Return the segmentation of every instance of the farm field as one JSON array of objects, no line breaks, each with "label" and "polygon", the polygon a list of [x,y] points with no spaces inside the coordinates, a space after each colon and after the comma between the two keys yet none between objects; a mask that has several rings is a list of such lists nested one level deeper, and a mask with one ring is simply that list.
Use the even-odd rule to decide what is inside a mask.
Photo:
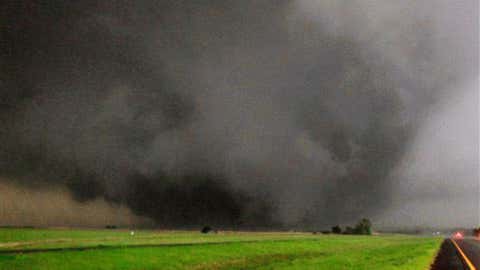
[{"label": "farm field", "polygon": [[264,269],[378,269],[386,270],[393,269],[407,270],[412,269],[428,269],[442,241],[442,238],[419,237],[396,235],[366,236],[322,235],[307,233],[263,232],[221,232],[214,234],[203,234],[191,231],[135,231],[133,235],[127,230],[86,230],[64,229],[20,229],[2,228],[0,232],[0,269],[80,269],[84,270],[95,269]]}]

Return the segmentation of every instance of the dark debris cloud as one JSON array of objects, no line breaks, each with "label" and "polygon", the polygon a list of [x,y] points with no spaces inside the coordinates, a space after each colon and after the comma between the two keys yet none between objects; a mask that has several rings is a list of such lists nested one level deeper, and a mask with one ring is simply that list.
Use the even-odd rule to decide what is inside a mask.
[{"label": "dark debris cloud", "polygon": [[427,111],[456,94],[454,87],[478,77],[478,4],[477,0],[428,2],[424,1],[318,1],[312,0],[216,1],[113,1],[10,1],[1,5],[0,26],[0,118],[3,124],[0,133],[0,173],[8,180],[25,188],[66,187],[78,202],[88,202],[101,198],[111,203],[128,206],[136,215],[152,218],[161,226],[185,227],[209,224],[216,226],[242,228],[295,226],[303,228],[351,222],[361,217],[377,215],[388,209],[394,189],[391,177],[424,122]]}]

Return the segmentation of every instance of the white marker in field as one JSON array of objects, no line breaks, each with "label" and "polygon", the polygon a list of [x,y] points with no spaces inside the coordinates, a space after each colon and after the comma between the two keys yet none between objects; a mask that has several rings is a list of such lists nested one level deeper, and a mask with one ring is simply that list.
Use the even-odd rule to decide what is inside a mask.
[{"label": "white marker in field", "polygon": [[132,236],[136,233],[133,231],[131,231],[130,234]]}]

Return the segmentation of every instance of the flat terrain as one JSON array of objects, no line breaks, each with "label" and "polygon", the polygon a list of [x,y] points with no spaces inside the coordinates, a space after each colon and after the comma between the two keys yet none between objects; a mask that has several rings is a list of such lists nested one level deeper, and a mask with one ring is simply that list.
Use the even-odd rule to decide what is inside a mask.
[{"label": "flat terrain", "polygon": [[382,270],[397,269],[401,270],[428,269],[443,239],[438,238],[414,237],[397,235],[369,236],[318,235],[306,233],[286,233],[220,232],[216,234],[201,234],[197,232],[175,231],[135,231],[134,235],[125,230],[85,230],[51,229],[47,230],[27,229],[0,229],[0,269],[80,269],[84,270],[95,269],[254,269],[357,269]]}]

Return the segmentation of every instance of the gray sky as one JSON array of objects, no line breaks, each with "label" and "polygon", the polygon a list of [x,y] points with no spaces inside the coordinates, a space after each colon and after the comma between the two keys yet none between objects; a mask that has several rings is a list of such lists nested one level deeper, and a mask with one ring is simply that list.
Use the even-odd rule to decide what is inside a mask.
[{"label": "gray sky", "polygon": [[425,117],[425,123],[420,129],[404,157],[392,174],[394,185],[393,206],[380,217],[378,222],[386,226],[430,226],[438,224],[445,227],[463,226],[468,227],[475,226],[480,223],[480,191],[479,168],[479,97],[478,80],[465,84],[455,89],[458,93],[450,99],[432,108]]}]

